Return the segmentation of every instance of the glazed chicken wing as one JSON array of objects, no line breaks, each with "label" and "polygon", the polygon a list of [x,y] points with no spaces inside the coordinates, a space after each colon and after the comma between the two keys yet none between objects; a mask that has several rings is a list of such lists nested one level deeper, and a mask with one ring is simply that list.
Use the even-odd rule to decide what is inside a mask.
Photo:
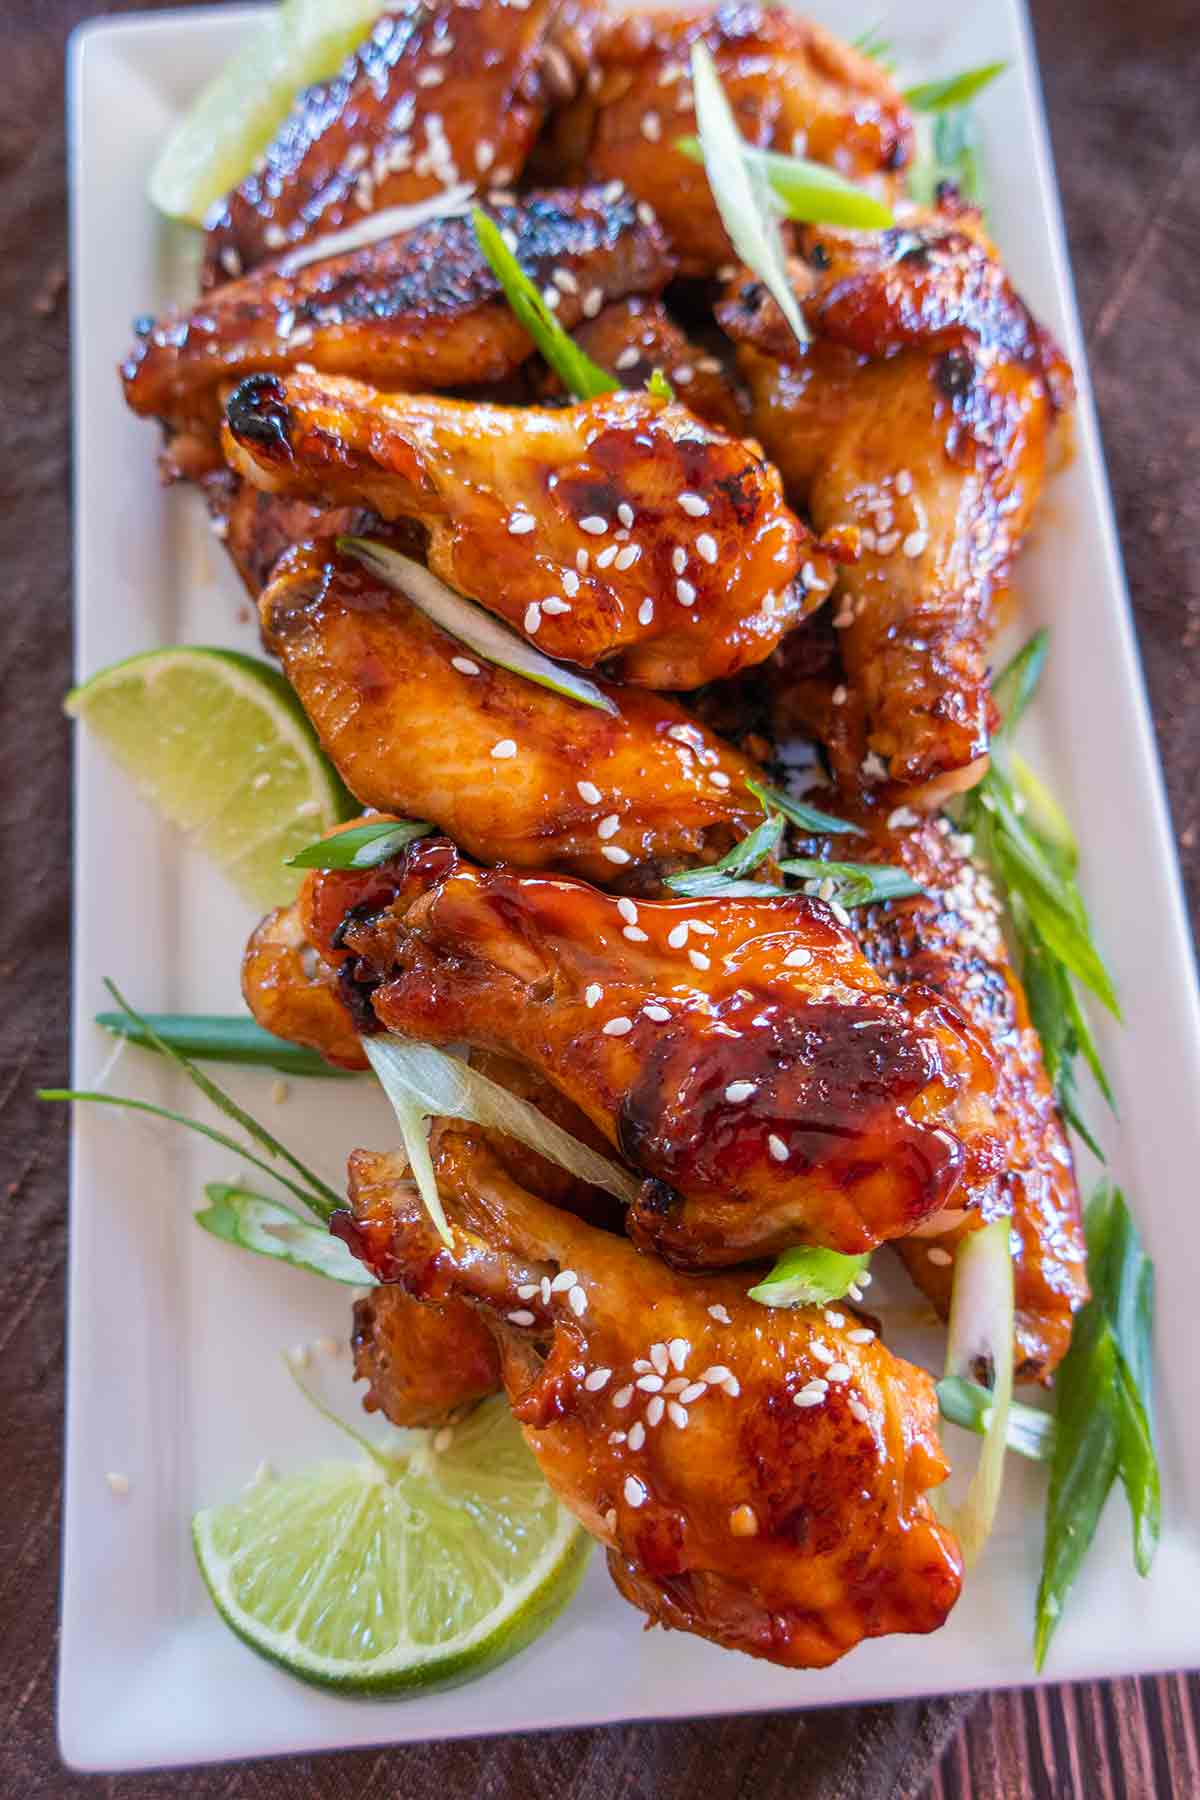
[{"label": "glazed chicken wing", "polygon": [[[413,390],[470,387],[506,378],[532,354],[533,345],[517,322],[477,245],[469,219],[441,219],[356,251],[316,262],[289,275],[286,260],[219,288],[191,311],[176,311],[140,323],[138,340],[122,368],[126,398],[135,413],[173,420],[216,421],[218,387],[255,371],[292,369],[300,361],[328,373],[362,375],[387,388]],[[674,270],[660,230],[639,218],[632,198],[610,203],[599,188],[528,194],[519,204],[491,208],[527,273],[543,288],[557,270],[573,286],[562,294],[557,316],[566,328],[599,312],[608,299],[659,292]]]},{"label": "glazed chicken wing", "polygon": [[948,220],[935,220],[899,233],[866,234],[809,227],[794,282],[816,340],[806,356],[797,351],[773,302],[753,279],[738,284],[718,311],[727,330],[747,346],[739,360],[752,392],[754,428],[781,469],[791,497],[808,508],[818,532],[849,524],[859,527],[862,555],[841,577],[835,616],[847,681],[828,720],[830,749],[841,784],[854,787],[865,756],[876,756],[916,803],[927,807],[978,779],[985,768],[992,714],[987,677],[993,615],[1042,486],[1049,430],[1069,394],[1069,374],[1054,344],[1032,319],[988,247]]},{"label": "glazed chicken wing", "polygon": [[355,1379],[369,1383],[361,1404],[367,1412],[380,1411],[394,1426],[432,1429],[449,1421],[501,1388],[499,1357],[493,1337],[477,1311],[461,1300],[419,1301],[395,1284],[375,1287],[354,1304],[352,1340]]},{"label": "glazed chicken wing", "polygon": [[559,121],[555,148],[560,167],[577,178],[617,181],[653,208],[688,274],[709,274],[732,258],[731,248],[716,211],[703,168],[677,149],[677,139],[696,133],[690,71],[691,45],[702,40],[710,49],[742,135],[753,144],[803,154],[890,194],[912,151],[912,125],[906,105],[881,67],[786,8],[731,3],[715,9],[643,12],[617,17],[599,36],[595,50],[595,77]]},{"label": "glazed chicken wing", "polygon": [[[749,408],[744,395],[723,360],[690,339],[661,302],[636,296],[610,303],[592,320],[585,320],[572,334],[575,342],[589,357],[631,389],[643,388],[658,370],[664,374],[689,410],[707,423],[740,437],[745,431]],[[548,371],[540,390],[544,397],[560,398],[563,390],[557,376]]]},{"label": "glazed chicken wing", "polygon": [[953,1006],[920,987],[889,991],[824,903],[803,897],[657,903],[615,900],[579,882],[474,868],[445,839],[423,840],[385,866],[366,872],[314,872],[301,899],[307,935],[327,961],[344,964],[342,988],[359,1016],[367,999],[378,1025],[427,1043],[473,1045],[520,1059],[569,1098],[647,1179],[626,1221],[630,1233],[680,1265],[711,1266],[754,1259],[806,1242],[856,1254],[909,1231],[948,1204],[967,1159],[995,1141],[988,1093],[995,1078],[990,1053]]},{"label": "glazed chicken wing", "polygon": [[435,1167],[454,1237],[447,1249],[403,1182],[387,1194],[391,1159],[357,1151],[350,1161],[351,1211],[334,1224],[380,1276],[436,1301],[469,1299],[493,1325],[511,1407],[550,1485],[608,1552],[609,1569],[621,1593],[653,1621],[792,1667],[827,1666],[867,1636],[936,1630],[958,1597],[962,1569],[954,1539],[934,1518],[925,1494],[948,1472],[936,1434],[936,1406],[930,1377],[889,1353],[870,1327],[850,1313],[769,1310],[746,1299],[744,1276],[680,1276],[619,1238],[598,1232],[517,1187],[473,1132],[442,1131]]},{"label": "glazed chicken wing", "polygon": [[681,866],[714,861],[760,820],[760,808],[745,786],[756,767],[696,724],[671,700],[642,689],[603,687],[617,709],[613,714],[580,705],[510,672],[476,660],[377,577],[328,545],[306,546],[285,558],[259,606],[265,641],[276,654],[343,781],[366,806],[438,824],[470,853],[490,862],[576,873],[605,886],[618,879],[633,891],[658,887],[663,874]]},{"label": "glazed chicken wing", "polygon": [[485,178],[504,188],[520,174],[551,100],[562,102],[574,94],[587,51],[587,22],[578,9],[555,0],[534,0],[523,8],[477,0],[437,0],[384,12],[358,50],[332,78],[304,90],[254,168],[232,193],[209,230],[207,252],[211,277],[238,276],[285,250],[355,223],[374,211],[418,202]]},{"label": "glazed chicken wing", "polygon": [[683,407],[639,391],[615,392],[569,408],[512,407],[379,393],[361,383],[298,372],[250,377],[229,398],[224,439],[229,462],[248,480],[277,494],[368,506],[386,518],[417,519],[428,531],[427,564],[447,583],[499,614],[550,655],[587,667],[602,662],[623,680],[657,688],[690,689],[766,657],[790,625],[827,595],[834,568],[784,503],[778,476],[749,443],[709,428]]}]

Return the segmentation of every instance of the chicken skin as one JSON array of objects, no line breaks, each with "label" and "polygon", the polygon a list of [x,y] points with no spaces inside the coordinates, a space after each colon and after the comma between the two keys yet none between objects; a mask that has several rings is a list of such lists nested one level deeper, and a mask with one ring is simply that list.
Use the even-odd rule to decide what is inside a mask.
[{"label": "chicken skin", "polygon": [[380,394],[360,383],[298,372],[250,377],[228,399],[224,440],[228,460],[247,480],[277,495],[368,506],[386,519],[415,519],[428,530],[428,567],[450,585],[504,618],[548,654],[588,668],[602,662],[615,677],[643,686],[687,690],[766,658],[790,625],[829,593],[834,566],[783,502],[779,477],[750,444],[706,426],[685,408],[642,391],[615,392],[569,408],[504,407],[436,398]]},{"label": "chicken skin", "polygon": [[259,605],[262,628],[343,781],[366,807],[435,823],[483,861],[574,873],[606,887],[619,878],[628,891],[658,890],[665,872],[718,858],[760,820],[760,808],[745,786],[758,769],[704,729],[668,698],[640,689],[602,686],[616,710],[612,714],[576,703],[508,671],[470,658],[462,647],[365,567],[325,543],[303,547],[285,557]]},{"label": "chicken skin", "polygon": [[696,134],[689,62],[693,43],[703,42],[710,50],[743,137],[756,145],[804,155],[890,196],[912,153],[912,124],[906,105],[881,67],[789,9],[730,3],[715,9],[641,12],[617,17],[599,34],[594,53],[596,76],[558,122],[555,149],[561,168],[576,179],[617,180],[654,209],[687,274],[711,274],[733,257],[702,167],[678,150],[677,139]]},{"label": "chicken skin", "polygon": [[936,1406],[931,1378],[888,1352],[869,1325],[848,1312],[768,1309],[745,1298],[745,1276],[684,1276],[536,1198],[512,1181],[476,1133],[450,1127],[439,1134],[434,1162],[454,1241],[447,1249],[404,1181],[387,1188],[395,1159],[359,1151],[350,1159],[350,1212],[335,1216],[335,1228],[385,1281],[401,1281],[424,1301],[469,1300],[493,1326],[511,1408],[550,1486],[607,1550],[609,1570],[622,1594],[654,1622],[794,1668],[828,1666],[866,1637],[937,1629],[958,1597],[962,1569],[954,1538],[935,1519],[925,1494],[948,1473],[936,1433]]},{"label": "chicken skin", "polygon": [[[465,218],[446,218],[288,273],[286,264],[270,265],[216,290],[194,308],[140,321],[138,340],[122,368],[126,399],[134,412],[178,422],[217,421],[219,387],[253,372],[287,370],[302,362],[326,373],[364,376],[389,389],[442,390],[504,380],[531,355],[534,347],[509,308]],[[565,328],[599,312],[606,301],[636,293],[657,295],[675,268],[658,227],[639,218],[632,198],[610,202],[599,188],[528,194],[518,203],[491,208],[527,273],[543,288],[557,271],[575,286],[562,294],[557,316]]]},{"label": "chicken skin", "polygon": [[500,1363],[494,1339],[478,1312],[463,1301],[421,1302],[396,1285],[374,1287],[354,1304],[351,1342],[355,1379],[369,1383],[361,1404],[367,1412],[380,1412],[396,1427],[431,1429],[445,1424],[501,1388]]},{"label": "chicken skin", "polygon": [[[745,434],[749,405],[732,372],[717,355],[692,341],[660,301],[635,296],[608,304],[593,320],[584,320],[572,334],[575,343],[595,362],[631,390],[644,387],[658,370],[665,376],[690,411],[706,423],[739,437]],[[560,398],[563,390],[557,376],[549,371],[540,385],[541,397]]]},{"label": "chicken skin", "polygon": [[326,961],[342,965],[342,991],[358,1019],[431,1044],[476,1046],[521,1060],[568,1098],[646,1179],[625,1223],[633,1237],[681,1266],[715,1266],[763,1257],[803,1242],[857,1254],[906,1233],[948,1204],[969,1158],[997,1156],[988,1092],[995,1081],[990,1052],[953,1006],[918,986],[890,992],[824,903],[804,897],[656,903],[615,900],[579,882],[474,868],[446,840],[433,838],[374,870],[313,872],[301,901],[308,936]]},{"label": "chicken skin", "polygon": [[807,354],[798,351],[775,305],[755,280],[736,283],[718,311],[723,326],[744,346],[739,363],[752,392],[754,428],[779,466],[791,499],[808,509],[817,530],[857,525],[862,555],[843,571],[834,605],[847,686],[828,721],[830,750],[841,785],[856,787],[863,758],[877,756],[914,804],[931,807],[984,772],[993,714],[988,685],[989,647],[996,608],[1042,487],[1050,429],[1070,396],[1070,376],[1059,352],[1019,299],[989,247],[965,228],[971,222],[938,216],[900,232],[868,234],[809,227],[801,236],[804,260],[795,264],[794,284],[815,340]]},{"label": "chicken skin", "polygon": [[305,89],[256,165],[229,197],[208,231],[207,260],[211,279],[235,277],[301,244],[355,223],[374,211],[425,201],[464,182],[473,185],[484,177],[503,188],[519,176],[551,102],[572,98],[587,51],[586,21],[559,0],[535,0],[523,9],[476,0],[443,0],[431,5],[384,11],[357,51],[330,80]]}]

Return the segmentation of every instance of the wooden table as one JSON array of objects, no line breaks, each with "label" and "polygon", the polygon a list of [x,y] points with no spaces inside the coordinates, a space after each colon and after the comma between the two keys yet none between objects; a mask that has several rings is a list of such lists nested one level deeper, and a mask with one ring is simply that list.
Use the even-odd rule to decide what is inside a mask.
[{"label": "wooden table", "polygon": [[[1170,1677],[957,1702],[562,1734],[557,1737],[307,1759],[236,1769],[91,1780],[68,1775],[57,1762],[52,1726],[58,1546],[66,1118],[38,1112],[30,1090],[64,1074],[68,930],[68,743],[58,706],[70,672],[64,171],[61,117],[62,46],[67,29],[90,12],[135,10],[94,0],[0,0],[0,50],[6,81],[0,127],[0,364],[6,379],[0,418],[0,664],[7,677],[0,717],[0,771],[6,851],[0,891],[0,1154],[7,1200],[0,1294],[0,1796],[17,1800],[161,1800],[295,1800],[314,1795],[370,1800],[554,1794],[564,1800],[779,1800],[1001,1800],[1169,1796],[1200,1794],[1200,1678]],[[1195,0],[1033,0],[1076,275],[1154,713],[1193,898],[1199,874],[1200,497],[1195,484],[1200,347],[1195,315],[1200,234],[1200,41]]]}]

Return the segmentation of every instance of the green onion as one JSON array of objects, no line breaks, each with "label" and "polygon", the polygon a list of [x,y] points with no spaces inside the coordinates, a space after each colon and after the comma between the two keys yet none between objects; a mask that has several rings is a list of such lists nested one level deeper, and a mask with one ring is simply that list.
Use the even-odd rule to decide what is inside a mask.
[{"label": "green onion", "polygon": [[1043,627],[1033,634],[1011,660],[994,678],[991,689],[993,699],[1001,716],[995,738],[1010,737],[1038,688],[1047,662],[1050,640],[1049,630]]},{"label": "green onion", "polygon": [[851,40],[851,46],[861,54],[877,62],[886,72],[890,72],[894,66],[892,55],[893,46],[891,41],[881,36],[882,23],[878,21]]},{"label": "green onion", "polygon": [[655,368],[646,383],[646,391],[652,396],[671,403],[675,400],[675,392],[661,368]]},{"label": "green onion", "polygon": [[964,1236],[956,1251],[946,1356],[945,1379],[972,1380],[982,1370],[992,1374],[991,1408],[978,1461],[961,1506],[940,1508],[959,1538],[968,1568],[976,1562],[991,1532],[1000,1498],[1013,1382],[1014,1291],[1009,1218],[1002,1217]]},{"label": "green onion", "polygon": [[432,824],[422,822],[388,820],[352,828],[308,845],[288,861],[286,866],[327,870],[358,870],[376,867],[390,860],[409,844],[435,830]]},{"label": "green onion", "polygon": [[821,1305],[841,1299],[857,1286],[870,1261],[869,1255],[845,1255],[822,1247],[796,1247],[781,1253],[767,1276],[748,1291],[748,1297],[765,1306],[779,1308]]},{"label": "green onion", "polygon": [[928,113],[937,113],[964,106],[972,100],[1009,67],[1007,61],[999,61],[970,69],[950,78],[918,85],[902,90],[902,97],[913,110]]},{"label": "green onion", "polygon": [[1037,1601],[1035,1659],[1040,1670],[1069,1592],[1088,1549],[1114,1481],[1120,1475],[1131,1508],[1135,1567],[1143,1577],[1150,1569],[1160,1532],[1160,1481],[1150,1422],[1151,1350],[1153,1323],[1153,1268],[1142,1247],[1122,1193],[1104,1183],[1090,1203],[1085,1219],[1093,1297],[1077,1318],[1071,1347],[1057,1372],[1058,1412],[1057,1435],[1048,1496],[1042,1572]]},{"label": "green onion", "polygon": [[969,105],[939,112],[918,121],[918,154],[909,172],[908,185],[912,199],[923,206],[933,206],[940,185],[951,182],[964,200],[980,205],[983,192],[980,145],[974,111]]},{"label": "green onion", "polygon": [[424,566],[383,544],[368,539],[338,537],[338,548],[365,564],[442,629],[489,662],[573,701],[616,716],[619,708],[595,684],[542,654],[503,622],[452,589]]},{"label": "green onion", "polygon": [[[765,177],[770,187],[772,210],[778,215],[797,222],[835,225],[859,229],[880,229],[894,226],[894,215],[883,202],[827,165],[786,153],[758,148],[740,139],[742,158],[758,173]],[[676,148],[694,161],[705,161],[700,140],[689,135],[676,139]]]},{"label": "green onion", "polygon": [[351,1286],[375,1285],[375,1280],[340,1240],[331,1236],[328,1230],[308,1222],[282,1204],[240,1188],[215,1183],[205,1186],[208,1207],[193,1214],[196,1223],[210,1234],[232,1245]]},{"label": "green onion", "polygon": [[728,891],[730,884],[736,882],[743,886],[760,885],[743,883],[742,879],[778,851],[785,829],[785,821],[779,813],[773,813],[713,865],[666,876],[665,885],[674,894],[687,897],[706,897]]},{"label": "green onion", "polygon": [[[979,1435],[985,1435],[992,1422],[994,1411],[993,1393],[974,1381],[961,1377],[949,1377],[936,1384],[936,1390],[940,1411],[947,1420]],[[1054,1453],[1057,1430],[1054,1414],[1012,1401],[1009,1408],[1006,1437],[1007,1448],[1035,1461],[1049,1461]]]},{"label": "green onion", "polygon": [[799,345],[807,345],[809,335],[790,283],[772,184],[763,165],[749,158],[710,52],[704,43],[695,43],[691,52],[691,68],[700,150],[713,199],[736,254],[748,265],[771,293]]},{"label": "green onion", "polygon": [[181,1014],[145,1014],[143,1024],[120,1012],[104,1012],[97,1015],[95,1022],[113,1035],[127,1040],[143,1048],[156,1049],[161,1042],[189,1057],[201,1060],[270,1067],[291,1076],[344,1078],[353,1072],[332,1067],[316,1052],[291,1043],[262,1029],[254,1020],[240,1016]]},{"label": "green onion", "polygon": [[829,897],[844,907],[851,908],[921,895],[927,891],[903,870],[892,866],[822,860],[813,858],[791,858],[778,865],[784,873],[804,878],[809,892],[813,893],[826,881],[832,882],[833,890]]},{"label": "green onion", "polygon": [[852,833],[857,829],[853,824],[817,809],[779,790],[749,779],[746,784],[765,812],[778,811],[793,824],[806,832],[817,834],[833,834]]},{"label": "green onion", "polygon": [[481,252],[494,273],[517,320],[570,393],[585,401],[619,389],[620,383],[587,356],[566,333],[510,249],[495,222],[477,206],[471,212],[472,223]]}]

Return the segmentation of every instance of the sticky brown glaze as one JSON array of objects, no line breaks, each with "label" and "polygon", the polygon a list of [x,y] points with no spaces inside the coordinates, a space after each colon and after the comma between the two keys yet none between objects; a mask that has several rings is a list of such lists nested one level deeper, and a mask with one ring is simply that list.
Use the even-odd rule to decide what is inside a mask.
[{"label": "sticky brown glaze", "polygon": [[[969,860],[970,845],[945,819],[914,821],[911,815],[866,802],[856,809],[863,835],[810,846],[815,851],[903,867],[928,890],[925,895],[856,911],[856,932],[865,954],[882,975],[899,984],[917,981],[950,999],[994,1047],[997,1079],[991,1096],[1003,1154],[994,1167],[969,1170],[948,1212],[897,1247],[911,1275],[945,1318],[949,1309],[954,1253],[965,1234],[1000,1216],[1012,1216],[1016,1319],[1015,1369],[1019,1380],[1046,1379],[1070,1345],[1073,1317],[1088,1297],[1080,1200],[1069,1147],[1018,976],[1005,945],[999,904],[989,881]],[[939,1222],[944,1229],[924,1236]]]},{"label": "sticky brown glaze", "polygon": [[714,861],[761,819],[761,811],[746,786],[756,767],[694,722],[680,706],[648,690],[602,685],[617,709],[614,715],[584,706],[466,654],[461,646],[358,563],[321,544],[289,554],[259,604],[264,638],[283,666],[340,777],[363,804],[406,817],[431,820],[481,860],[575,873],[603,885],[618,881],[629,891],[659,888],[663,874],[681,866]]},{"label": "sticky brown glaze", "polygon": [[[438,220],[357,251],[314,263],[289,276],[284,265],[267,267],[215,291],[192,311],[175,311],[141,323],[138,340],[121,369],[127,402],[139,415],[216,421],[218,387],[256,371],[291,369],[300,361],[326,373],[360,375],[393,389],[441,390],[507,379],[532,353],[531,342],[518,324],[477,244],[469,219]],[[541,288],[560,270],[576,287],[563,295],[557,315],[567,330],[615,297],[660,291],[674,267],[659,229],[639,219],[632,199],[609,203],[592,188],[529,194],[518,204],[490,209],[501,228],[513,234],[520,263]]]},{"label": "sticky brown glaze", "polygon": [[795,264],[795,285],[816,340],[806,356],[789,343],[779,312],[753,278],[734,284],[718,311],[725,328],[744,344],[739,364],[752,392],[754,428],[781,469],[791,499],[809,510],[817,529],[857,527],[861,555],[842,572],[834,605],[846,678],[840,717],[827,721],[839,781],[853,787],[864,757],[878,757],[916,805],[933,807],[983,774],[994,717],[987,680],[994,616],[1043,484],[1049,432],[1070,391],[1069,373],[1052,341],[1030,316],[989,247],[964,230],[964,221],[934,218],[897,233],[851,234],[809,227],[802,235],[807,264]]},{"label": "sticky brown glaze", "polygon": [[549,1484],[607,1551],[618,1590],[653,1621],[792,1668],[827,1666],[868,1636],[936,1630],[958,1597],[962,1570],[955,1540],[935,1519],[925,1495],[946,1476],[931,1378],[891,1354],[854,1313],[764,1309],[745,1298],[745,1276],[685,1276],[535,1198],[513,1183],[473,1132],[444,1133],[436,1151],[437,1175],[454,1238],[447,1249],[403,1184],[388,1205],[385,1160],[360,1151],[350,1160],[351,1215],[342,1218],[344,1232],[425,1300],[470,1300],[493,1325],[510,1405]]},{"label": "sticky brown glaze", "polygon": [[[249,484],[222,463],[220,470],[201,477],[198,484],[203,494],[215,535],[222,541],[247,592],[256,602],[283,553],[298,544],[314,538],[369,534],[379,529],[380,520],[366,509],[355,507],[324,508],[302,500],[269,494]],[[412,547],[419,551],[420,539],[414,528]],[[191,479],[178,473],[171,478]]]},{"label": "sticky brown glaze", "polygon": [[[594,320],[585,320],[572,335],[578,347],[628,389],[644,388],[657,370],[672,384],[679,399],[701,420],[740,437],[745,433],[749,405],[736,379],[735,371],[710,349],[690,339],[660,301],[633,297],[608,304]],[[539,390],[544,398],[560,398],[564,392],[558,377],[548,370]]]},{"label": "sticky brown glaze", "polygon": [[207,265],[210,282],[235,277],[298,245],[354,224],[375,211],[424,201],[464,182],[507,186],[519,176],[551,101],[573,96],[587,49],[587,28],[579,9],[551,0],[535,0],[523,9],[482,0],[443,0],[439,3],[386,11],[333,78],[305,89],[249,175],[231,193],[207,234]]},{"label": "sticky brown glaze", "polygon": [[676,148],[676,139],[696,133],[689,67],[692,44],[702,41],[710,48],[743,137],[754,144],[802,154],[890,195],[912,152],[912,124],[906,105],[881,67],[789,9],[737,4],[711,9],[639,13],[616,18],[597,40],[594,75],[578,101],[559,120],[555,144],[560,166],[577,178],[618,181],[654,209],[688,273],[710,273],[733,257],[702,169]]},{"label": "sticky brown glaze", "polygon": [[446,1424],[501,1388],[499,1358],[493,1336],[476,1311],[463,1301],[422,1302],[412,1298],[401,1286],[377,1286],[354,1304],[351,1342],[355,1379],[369,1384],[361,1401],[366,1412],[380,1412],[397,1427],[432,1428]]},{"label": "sticky brown glaze", "polygon": [[299,372],[249,377],[228,399],[224,440],[228,460],[248,481],[275,494],[369,507],[385,518],[417,519],[428,531],[428,567],[456,590],[483,603],[549,655],[644,686],[687,690],[763,659],[796,620],[827,597],[835,568],[783,501],[779,476],[752,444],[709,427],[684,407],[638,390],[607,394],[570,408],[507,407],[427,397],[384,395],[359,382]]},{"label": "sticky brown glaze", "polygon": [[[422,841],[356,886],[345,872],[310,877],[304,907],[313,940],[326,960],[343,963],[343,989],[359,989],[384,1027],[428,1043],[475,1045],[521,1059],[569,1098],[648,1179],[627,1223],[632,1234],[681,1265],[714,1266],[766,1256],[796,1243],[818,1243],[851,1254],[906,1233],[949,1202],[967,1158],[960,1132],[997,1153],[987,1095],[994,1078],[990,1053],[952,1005],[917,986],[890,992],[824,903],[803,897],[659,903],[618,901],[576,881],[477,869],[442,839]],[[390,873],[395,897],[382,897]]]},{"label": "sticky brown glaze", "polygon": [[245,1001],[258,1024],[276,1036],[315,1051],[333,1065],[358,1071],[368,1067],[356,1027],[339,993],[337,972],[316,953],[307,937],[296,905],[269,912],[250,936],[242,961],[242,990]]}]

